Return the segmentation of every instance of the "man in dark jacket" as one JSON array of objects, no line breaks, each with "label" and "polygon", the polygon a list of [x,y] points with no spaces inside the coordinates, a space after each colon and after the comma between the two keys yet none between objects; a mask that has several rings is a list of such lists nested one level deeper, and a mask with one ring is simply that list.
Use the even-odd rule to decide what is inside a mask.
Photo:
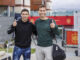
[{"label": "man in dark jacket", "polygon": [[13,53],[13,60],[20,60],[20,56],[23,55],[24,60],[30,60],[31,50],[31,46],[30,48],[31,42],[31,37],[32,33],[35,33],[36,35],[36,29],[34,25],[30,22],[29,21],[28,19],[29,15],[29,11],[27,9],[23,9],[21,12],[21,19],[20,19],[17,21],[15,20],[12,25],[10,29],[8,30],[8,34],[12,34],[10,33],[15,32],[15,45]]}]

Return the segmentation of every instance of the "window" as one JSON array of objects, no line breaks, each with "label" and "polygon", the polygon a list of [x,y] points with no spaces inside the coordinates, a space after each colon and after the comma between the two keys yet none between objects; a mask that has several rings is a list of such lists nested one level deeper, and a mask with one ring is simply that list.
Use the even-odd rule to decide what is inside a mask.
[{"label": "window", "polygon": [[7,16],[8,14],[7,9],[8,7],[7,6],[3,7],[5,6],[0,6],[0,16]]},{"label": "window", "polygon": [[10,15],[11,17],[14,16],[14,8],[12,7],[10,7]]}]

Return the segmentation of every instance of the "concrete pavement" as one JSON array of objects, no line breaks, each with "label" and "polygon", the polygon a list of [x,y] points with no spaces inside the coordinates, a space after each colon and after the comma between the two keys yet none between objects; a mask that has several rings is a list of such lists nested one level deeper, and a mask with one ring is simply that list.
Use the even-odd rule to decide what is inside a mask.
[{"label": "concrete pavement", "polygon": [[[61,48],[65,50],[66,55],[66,59],[64,60],[80,60],[80,57],[79,56],[75,56],[75,50],[77,50],[77,48],[72,48],[66,47],[68,48],[63,48],[61,45],[61,40],[58,40],[57,43]],[[38,60],[36,58],[36,54],[35,53],[31,55],[31,60]],[[37,47],[36,46],[33,41],[31,47],[33,48]]]},{"label": "concrete pavement", "polygon": [[[75,50],[77,50],[77,48],[70,48],[66,47],[68,48],[63,48],[61,45],[61,40],[56,41],[59,42],[57,44],[63,49],[65,50],[66,55],[66,59],[64,60],[80,60],[80,57],[79,56],[75,56],[75,52],[74,54]],[[31,59],[29,60],[37,60],[36,57],[36,53],[32,53],[34,54],[31,54]],[[36,48],[36,44],[35,46],[34,41],[32,41],[31,48]],[[23,60],[23,57],[21,56],[20,60]],[[8,54],[12,57],[12,53]],[[36,41],[35,40],[35,42],[36,42]]]}]

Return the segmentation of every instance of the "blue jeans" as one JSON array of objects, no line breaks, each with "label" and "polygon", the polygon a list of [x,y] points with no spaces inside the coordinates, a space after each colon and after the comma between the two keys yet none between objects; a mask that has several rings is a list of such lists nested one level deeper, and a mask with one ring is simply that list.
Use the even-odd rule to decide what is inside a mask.
[{"label": "blue jeans", "polygon": [[13,60],[20,60],[20,56],[23,55],[24,60],[30,60],[31,50],[30,46],[29,48],[20,48],[16,46],[14,47],[13,56]]}]

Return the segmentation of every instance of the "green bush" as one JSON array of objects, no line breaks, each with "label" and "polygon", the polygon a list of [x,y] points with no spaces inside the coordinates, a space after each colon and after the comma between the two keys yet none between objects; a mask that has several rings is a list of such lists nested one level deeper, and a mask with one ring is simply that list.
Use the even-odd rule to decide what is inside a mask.
[{"label": "green bush", "polygon": [[[7,52],[7,48],[0,48],[0,51],[4,51]],[[13,52],[13,48],[9,48],[8,51],[10,53],[12,53]],[[31,54],[35,53],[35,49],[33,47],[31,50]]]}]

